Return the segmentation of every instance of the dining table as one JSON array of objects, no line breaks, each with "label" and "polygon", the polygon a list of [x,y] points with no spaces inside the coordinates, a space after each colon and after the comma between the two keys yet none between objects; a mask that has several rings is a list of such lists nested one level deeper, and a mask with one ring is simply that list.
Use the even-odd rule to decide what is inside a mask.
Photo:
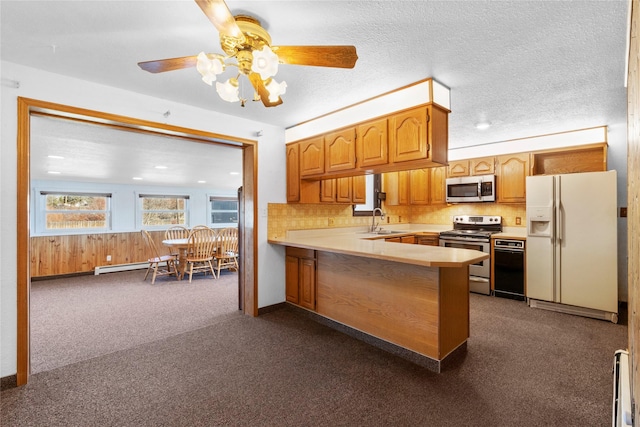
[{"label": "dining table", "polygon": [[178,251],[178,280],[181,280],[183,278],[186,268],[186,262],[189,238],[180,238],[178,239],[167,239],[162,241],[163,245],[167,246]]}]

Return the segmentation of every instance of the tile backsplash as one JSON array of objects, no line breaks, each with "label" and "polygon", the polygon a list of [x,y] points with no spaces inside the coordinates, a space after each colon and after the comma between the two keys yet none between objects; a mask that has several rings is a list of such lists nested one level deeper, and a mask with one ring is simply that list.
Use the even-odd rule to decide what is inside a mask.
[{"label": "tile backsplash", "polygon": [[[283,237],[287,230],[295,230],[366,226],[370,224],[371,216],[353,216],[351,205],[311,204],[294,204],[268,203],[268,238]],[[500,215],[503,219],[503,226],[514,227],[525,226],[525,220],[526,212],[524,204],[470,203],[469,204],[414,206],[382,206],[387,216],[387,222],[391,224],[406,223],[423,223],[444,225],[452,224],[452,216],[461,214],[482,215]],[[520,218],[521,224],[516,224],[516,218]]]}]

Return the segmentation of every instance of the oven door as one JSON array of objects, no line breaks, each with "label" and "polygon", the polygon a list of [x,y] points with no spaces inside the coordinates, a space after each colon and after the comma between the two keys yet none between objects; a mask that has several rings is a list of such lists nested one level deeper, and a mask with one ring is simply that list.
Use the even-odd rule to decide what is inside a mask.
[{"label": "oven door", "polygon": [[[461,249],[470,249],[479,251],[490,254],[490,242],[486,241],[473,241],[451,238],[443,238],[441,237],[439,241],[439,246]],[[469,275],[487,279],[487,284],[490,277],[490,258],[470,265],[469,268]]]}]

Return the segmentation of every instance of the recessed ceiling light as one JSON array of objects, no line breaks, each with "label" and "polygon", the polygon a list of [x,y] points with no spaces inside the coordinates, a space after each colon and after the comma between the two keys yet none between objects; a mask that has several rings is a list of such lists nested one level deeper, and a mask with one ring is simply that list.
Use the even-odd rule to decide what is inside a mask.
[{"label": "recessed ceiling light", "polygon": [[134,177],[131,179],[136,180],[143,180],[143,178],[141,177]]},{"label": "recessed ceiling light", "polygon": [[196,182],[202,184],[205,183],[207,182],[204,180],[199,180]]},{"label": "recessed ceiling light", "polygon": [[484,130],[488,129],[491,125],[491,122],[480,122],[476,124],[476,128],[479,130]]},{"label": "recessed ceiling light", "polygon": [[64,157],[63,156],[55,155],[49,155],[46,157],[53,159],[64,159]]},{"label": "recessed ceiling light", "polygon": [[239,175],[239,172],[230,172],[230,175]]},{"label": "recessed ceiling light", "polygon": [[57,171],[49,171],[46,173],[51,174],[61,174],[61,172]]},{"label": "recessed ceiling light", "polygon": [[157,169],[167,169],[167,166],[159,165],[154,167]]}]

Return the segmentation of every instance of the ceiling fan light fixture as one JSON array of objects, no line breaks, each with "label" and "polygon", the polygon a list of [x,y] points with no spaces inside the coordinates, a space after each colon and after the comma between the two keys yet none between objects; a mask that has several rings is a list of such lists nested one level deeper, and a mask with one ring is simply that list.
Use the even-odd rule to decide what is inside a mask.
[{"label": "ceiling fan light fixture", "polygon": [[216,82],[216,90],[219,96],[224,100],[228,102],[235,102],[240,101],[239,94],[239,84],[237,78],[230,78],[224,83]]},{"label": "ceiling fan light fixture", "polygon": [[219,55],[209,54],[205,54],[204,52],[200,52],[197,57],[197,61],[196,66],[198,72],[202,75],[202,79],[206,84],[211,85],[213,81],[216,81],[216,76],[222,73],[225,69],[225,65],[222,59]]},{"label": "ceiling fan light fixture", "polygon": [[261,50],[253,50],[253,62],[251,70],[256,73],[260,74],[261,78],[264,80],[276,75],[278,71],[279,58],[271,49],[268,45],[264,45]]},{"label": "ceiling fan light fixture", "polygon": [[287,86],[285,80],[279,83],[271,78],[269,78],[265,83],[265,87],[269,93],[269,101],[273,103],[277,102],[281,95],[285,94]]}]

